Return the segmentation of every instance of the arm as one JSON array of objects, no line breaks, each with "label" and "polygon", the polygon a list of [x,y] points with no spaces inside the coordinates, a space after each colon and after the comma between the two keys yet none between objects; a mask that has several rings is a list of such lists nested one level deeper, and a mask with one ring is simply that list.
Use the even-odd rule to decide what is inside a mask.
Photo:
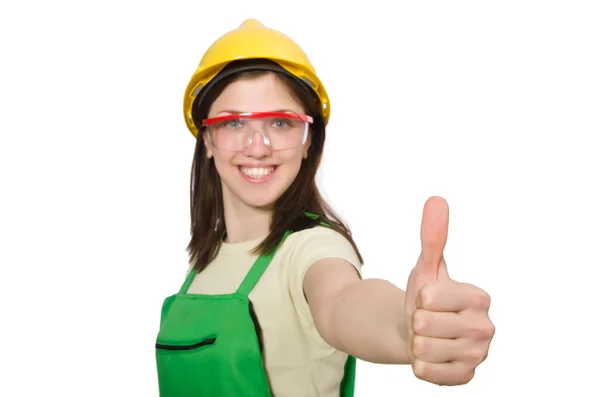
[{"label": "arm", "polygon": [[308,269],[304,278],[304,290],[317,330],[326,342],[338,349],[365,361],[384,364],[409,364],[406,340],[404,318],[404,298],[405,292],[387,281],[378,279],[370,279],[362,280],[354,267],[343,259],[328,258],[317,261]]}]

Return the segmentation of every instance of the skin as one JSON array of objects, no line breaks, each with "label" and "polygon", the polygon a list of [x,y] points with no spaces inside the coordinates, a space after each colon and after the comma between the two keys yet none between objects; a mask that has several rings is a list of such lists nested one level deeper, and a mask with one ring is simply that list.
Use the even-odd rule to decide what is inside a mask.
[{"label": "skin", "polygon": [[[304,289],[317,329],[327,343],[364,361],[387,364],[410,364],[415,375],[420,379],[439,385],[459,385],[468,383],[473,377],[477,367],[486,359],[495,328],[489,317],[490,296],[484,291],[473,285],[452,280],[449,276],[443,254],[447,239],[449,212],[447,202],[442,197],[431,197],[424,205],[421,232],[421,253],[409,277],[406,290],[397,287],[388,281],[379,279],[361,279],[354,267],[342,259],[324,259],[313,264],[307,272],[304,281]],[[306,158],[310,141],[296,149],[274,152],[264,145],[260,134],[256,134],[250,147],[244,153],[231,153],[215,150],[205,138],[209,157],[213,157],[222,180],[225,218],[229,242],[241,242],[267,235],[269,231],[269,221],[273,203],[291,184],[299,170],[302,159]],[[228,113],[227,110],[246,111],[271,111],[285,108],[302,114],[302,108],[291,96],[285,87],[271,75],[253,79],[237,81],[228,86],[211,107],[209,117]],[[244,164],[278,164],[278,174],[265,184],[254,185],[244,180],[237,167]]]},{"label": "skin", "polygon": [[425,203],[421,229],[422,250],[408,280],[406,292],[385,280],[375,279],[360,280],[351,265],[340,259],[328,259],[317,262],[306,272],[304,287],[317,328],[325,340],[333,346],[370,362],[388,364],[410,364],[415,375],[420,379],[439,385],[459,385],[468,383],[473,377],[477,367],[486,359],[495,328],[489,317],[490,297],[485,291],[473,285],[452,280],[449,276],[443,254],[448,232],[448,205],[442,197],[432,197]]},{"label": "skin", "polygon": [[[264,143],[262,135],[256,131],[251,143],[244,152],[230,152],[218,150],[212,146],[206,136],[204,140],[208,157],[212,157],[222,182],[225,224],[227,229],[227,241],[231,243],[241,242],[262,237],[268,234],[270,217],[274,202],[289,188],[298,173],[303,159],[307,157],[311,138],[302,146],[287,150],[273,151]],[[269,74],[256,78],[239,80],[229,85],[214,102],[209,111],[208,118],[239,112],[255,112],[290,111],[300,114],[304,112],[303,108],[291,95],[286,86],[273,75]],[[239,166],[253,166],[258,167],[276,165],[277,170],[267,183],[255,184],[247,182],[240,173]]]}]

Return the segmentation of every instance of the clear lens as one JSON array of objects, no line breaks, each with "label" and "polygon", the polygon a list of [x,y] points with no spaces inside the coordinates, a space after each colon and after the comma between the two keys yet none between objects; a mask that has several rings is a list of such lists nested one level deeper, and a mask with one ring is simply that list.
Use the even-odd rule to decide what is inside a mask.
[{"label": "clear lens", "polygon": [[308,132],[308,123],[298,118],[278,116],[276,117],[252,118],[240,117],[216,122],[208,126],[208,130],[212,144],[217,148],[222,150],[237,151],[243,151],[251,144],[253,139],[263,139],[264,144],[268,146],[273,150],[283,150],[295,148],[304,144],[306,140],[306,136]]}]

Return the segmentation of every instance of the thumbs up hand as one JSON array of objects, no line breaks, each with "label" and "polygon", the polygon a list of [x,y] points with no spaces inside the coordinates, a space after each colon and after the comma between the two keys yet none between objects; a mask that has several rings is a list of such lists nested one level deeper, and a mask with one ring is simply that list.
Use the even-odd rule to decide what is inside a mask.
[{"label": "thumbs up hand", "polygon": [[448,233],[449,211],[446,201],[440,197],[431,197],[424,206],[421,230],[421,239],[422,249],[416,265],[409,276],[405,298],[405,319],[407,338],[408,354],[414,374],[420,379],[439,385],[459,385],[468,383],[473,377],[476,367],[486,359],[495,328],[488,315],[490,299],[488,294],[476,286],[454,281],[449,277],[443,253]]}]

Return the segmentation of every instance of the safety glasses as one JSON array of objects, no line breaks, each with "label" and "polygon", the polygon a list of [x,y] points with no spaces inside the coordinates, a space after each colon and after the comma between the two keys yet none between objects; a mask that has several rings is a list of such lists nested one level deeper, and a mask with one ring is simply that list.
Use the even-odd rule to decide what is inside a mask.
[{"label": "safety glasses", "polygon": [[214,147],[221,150],[243,152],[251,145],[256,134],[260,134],[265,145],[274,151],[293,149],[305,144],[308,135],[309,125],[313,123],[313,119],[309,115],[284,112],[248,112],[232,114],[202,120],[202,126],[206,127],[209,138]]}]

